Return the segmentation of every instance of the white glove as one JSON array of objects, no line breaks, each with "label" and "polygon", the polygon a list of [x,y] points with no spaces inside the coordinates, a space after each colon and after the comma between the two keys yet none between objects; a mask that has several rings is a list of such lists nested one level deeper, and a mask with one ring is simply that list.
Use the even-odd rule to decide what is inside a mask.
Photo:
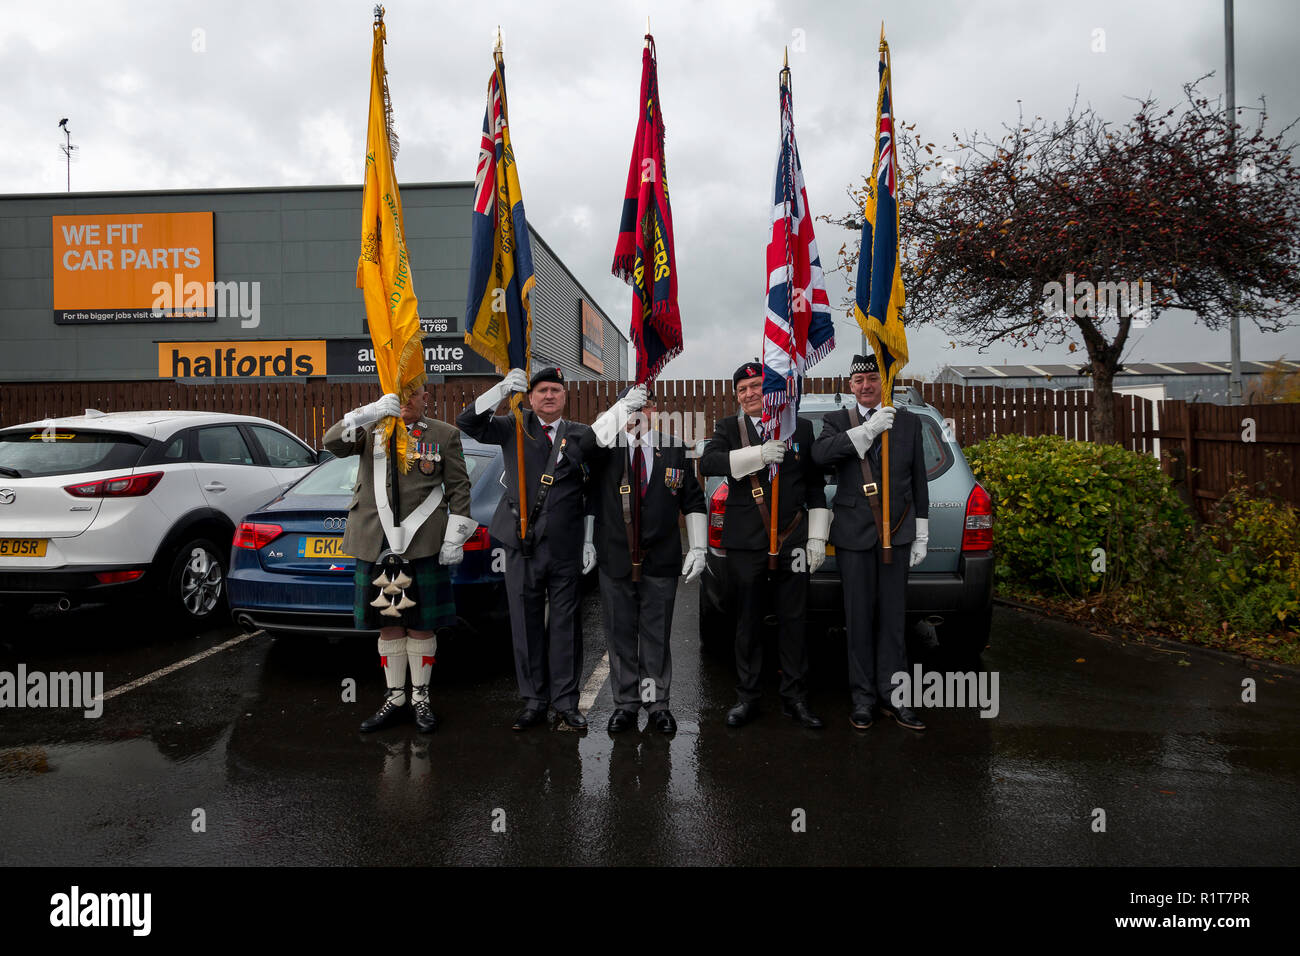
[{"label": "white glove", "polygon": [[826,555],[826,543],[832,518],[830,510],[825,508],[809,509],[809,526],[806,550],[808,558],[808,571],[810,575],[816,572],[824,562]]},{"label": "white glove", "polygon": [[448,518],[448,523],[439,555],[439,564],[445,566],[460,564],[464,557],[464,545],[478,527],[478,523],[472,518],[451,514]]},{"label": "white glove", "polygon": [[707,515],[702,512],[692,512],[685,515],[687,527],[689,550],[685,558],[681,574],[686,576],[686,583],[693,581],[703,573],[707,564]]},{"label": "white glove", "polygon": [[848,429],[846,433],[854,445],[860,459],[864,457],[877,437],[883,432],[892,428],[896,411],[893,406],[884,406],[868,418],[867,422]]},{"label": "white glove", "polygon": [[586,574],[596,567],[597,559],[597,553],[593,542],[595,517],[588,514],[585,518],[585,538],[582,555],[582,573]]},{"label": "white glove", "polygon": [[483,414],[494,409],[512,392],[527,392],[528,382],[526,373],[521,369],[516,368],[510,370],[504,378],[496,385],[491,387],[476,399],[475,406],[475,414]]},{"label": "white glove", "polygon": [[759,470],[763,465],[761,446],[751,446],[749,447],[732,450],[729,454],[730,473],[733,478],[739,479]]},{"label": "white glove", "polygon": [[624,428],[631,413],[639,411],[647,403],[648,391],[644,385],[637,385],[624,398],[620,399],[596,419],[592,426],[597,442],[601,447],[609,448],[614,446]]},{"label": "white glove", "polygon": [[362,406],[345,414],[343,420],[346,426],[354,433],[358,430],[372,425],[386,417],[401,417],[401,404],[397,395],[389,392],[375,402]]},{"label": "white glove", "polygon": [[928,518],[918,518],[916,520],[916,536],[911,545],[909,568],[916,566],[925,559],[928,548]]},{"label": "white glove", "polygon": [[783,441],[773,440],[765,441],[760,447],[762,462],[766,464],[781,463],[786,455],[786,446]]}]

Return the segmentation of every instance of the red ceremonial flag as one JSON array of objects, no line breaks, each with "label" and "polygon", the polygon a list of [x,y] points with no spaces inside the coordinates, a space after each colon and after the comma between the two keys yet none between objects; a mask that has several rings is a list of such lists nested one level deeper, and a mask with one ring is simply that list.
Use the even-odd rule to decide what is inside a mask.
[{"label": "red ceremonial flag", "polygon": [[630,333],[636,352],[635,382],[652,384],[666,363],[682,351],[683,338],[677,296],[672,223],[664,154],[664,129],[657,84],[657,62],[653,37],[647,32],[643,60],[639,114],[612,272],[633,286],[634,302]]}]

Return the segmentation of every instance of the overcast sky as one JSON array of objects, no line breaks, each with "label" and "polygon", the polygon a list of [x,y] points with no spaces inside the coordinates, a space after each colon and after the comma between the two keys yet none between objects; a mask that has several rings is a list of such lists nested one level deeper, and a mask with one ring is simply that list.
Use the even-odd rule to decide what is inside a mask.
[{"label": "overcast sky", "polygon": [[[895,112],[931,142],[949,142],[953,131],[994,129],[1016,115],[1018,98],[1028,115],[1062,116],[1074,95],[1117,122],[1132,114],[1132,98],[1150,93],[1174,106],[1183,82],[1215,70],[1203,91],[1221,95],[1224,51],[1222,0],[1151,2],[864,2],[638,3],[603,2],[438,4],[396,0],[387,3],[387,59],[401,149],[396,166],[400,182],[473,180],[495,24],[503,29],[513,137],[528,217],[625,333],[632,292],[609,274],[635,124],[645,14],[656,37],[686,350],[665,370],[665,377],[723,376],[759,350],[772,173],[779,129],[776,81],[784,45],[791,45],[796,130],[813,214],[847,212],[846,187],[870,170],[878,34],[883,17],[893,53]],[[71,171],[76,191],[361,183],[371,40],[371,2],[4,2],[0,2],[0,193],[63,191],[66,185],[57,119],[67,116],[79,153]],[[1236,81],[1238,106],[1268,98],[1271,131],[1300,114],[1300,73],[1295,65],[1300,7],[1294,0],[1242,0],[1236,4]],[[1168,315],[1135,335],[1128,361],[1227,360],[1228,334],[1210,332],[1183,315]],[[909,327],[910,372],[930,377],[945,363],[1067,362],[1065,345],[1043,351],[954,347],[938,329]],[[1264,336],[1247,323],[1242,332],[1243,359],[1300,358],[1300,327]],[[842,374],[860,341],[856,325],[840,314],[837,349],[813,374]],[[857,236],[819,223],[818,240],[828,274],[840,244]],[[843,277],[827,274],[832,304],[845,296]]]}]

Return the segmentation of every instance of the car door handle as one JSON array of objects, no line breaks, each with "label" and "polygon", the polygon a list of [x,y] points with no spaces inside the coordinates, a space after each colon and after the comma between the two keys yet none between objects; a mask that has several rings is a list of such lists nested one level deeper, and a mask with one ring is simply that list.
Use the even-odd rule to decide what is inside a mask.
[{"label": "car door handle", "polygon": [[221,492],[226,490],[226,486],[222,483],[217,481],[213,481],[203,486],[203,490],[211,492]]}]

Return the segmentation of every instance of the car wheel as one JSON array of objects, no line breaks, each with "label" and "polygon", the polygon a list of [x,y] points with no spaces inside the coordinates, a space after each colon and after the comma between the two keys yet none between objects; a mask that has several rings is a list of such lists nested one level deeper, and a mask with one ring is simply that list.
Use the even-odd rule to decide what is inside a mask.
[{"label": "car wheel", "polygon": [[210,539],[192,539],[177,550],[165,582],[166,592],[164,597],[169,609],[178,621],[186,624],[203,625],[219,620],[227,608],[226,579],[226,566],[219,549]]},{"label": "car wheel", "polygon": [[989,643],[991,628],[992,606],[972,613],[948,616],[943,625],[940,644],[946,654],[972,666],[978,667],[982,653]]}]

